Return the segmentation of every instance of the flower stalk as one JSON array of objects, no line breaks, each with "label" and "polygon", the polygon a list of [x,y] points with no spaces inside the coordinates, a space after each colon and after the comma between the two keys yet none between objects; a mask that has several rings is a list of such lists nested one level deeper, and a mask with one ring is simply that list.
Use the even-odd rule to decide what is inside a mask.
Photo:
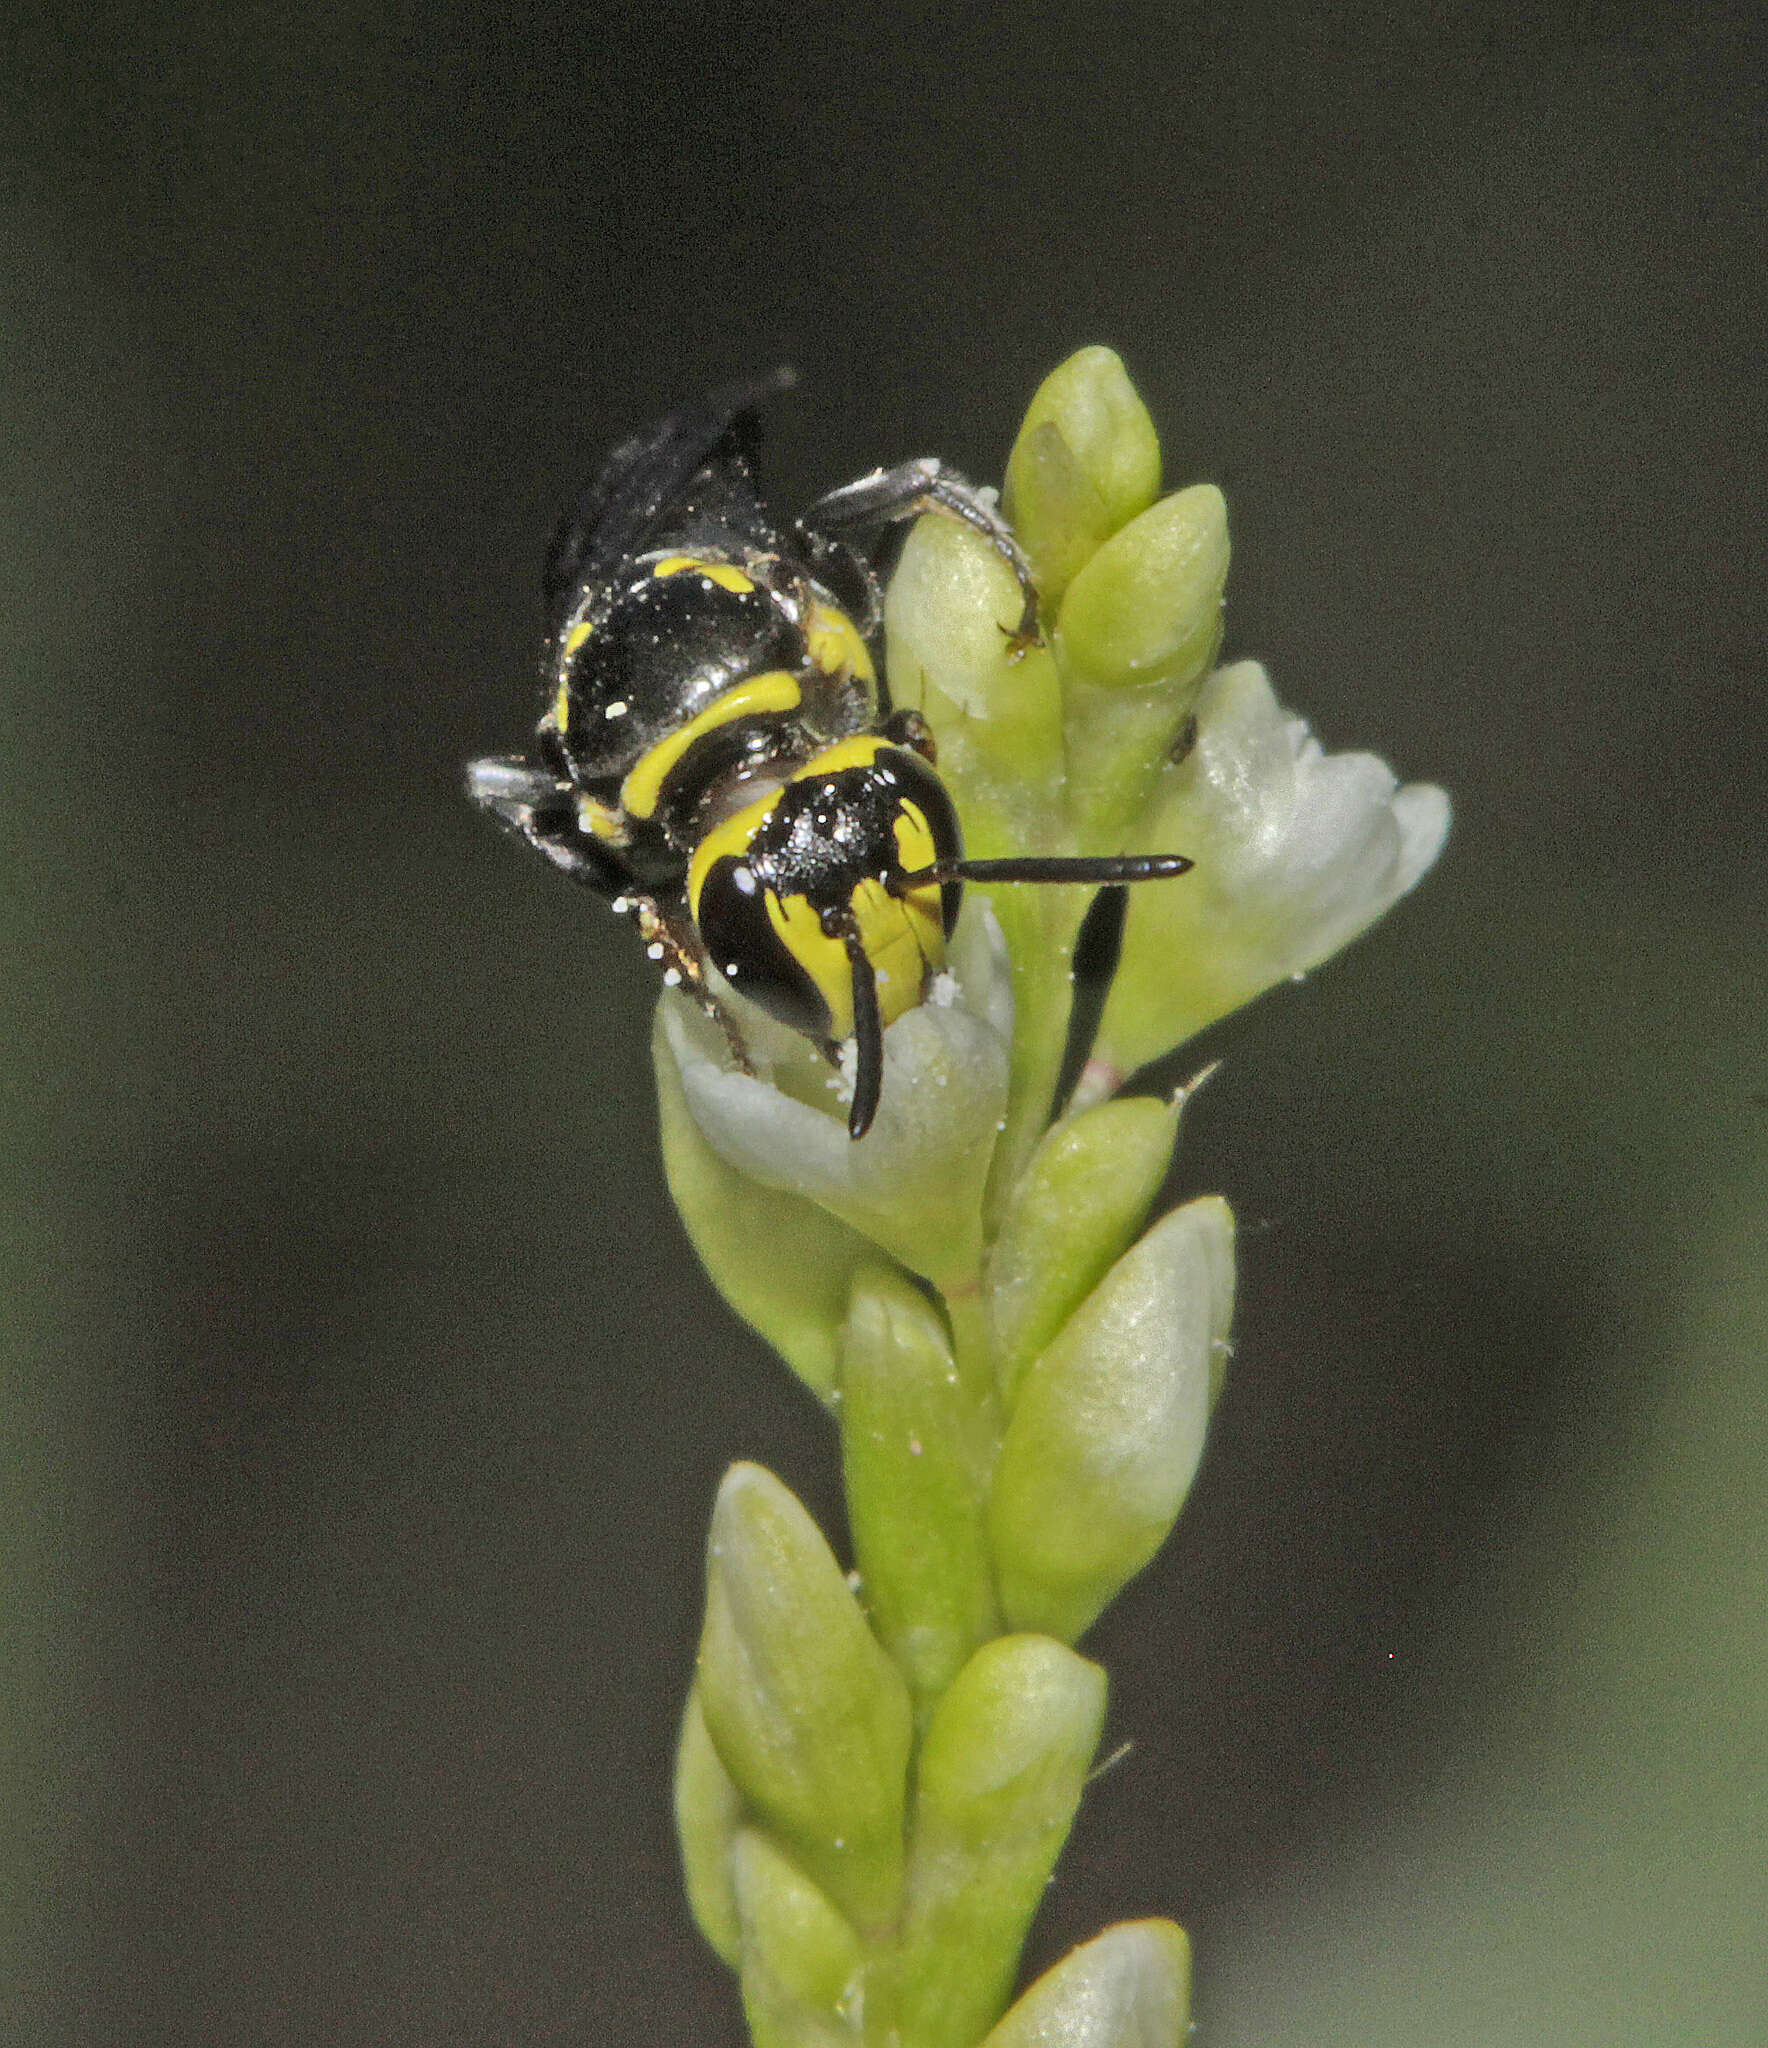
[{"label": "flower stalk", "polygon": [[1075,1645],[1170,1532],[1194,1477],[1228,1357],[1234,1281],[1234,1220],[1219,1197],[1193,1201],[1151,1224],[1190,1091],[1122,1095],[1122,1081],[1264,989],[1313,967],[1377,918],[1429,868],[1448,825],[1440,791],[1401,787],[1372,756],[1327,756],[1250,662],[1216,670],[1229,542],[1221,494],[1200,483],[1161,498],[1158,438],[1116,355],[1087,348],[1045,381],[1007,462],[1005,505],[1040,585],[1045,644],[1015,656],[1018,586],[998,551],[968,526],[928,516],[911,531],[886,599],[888,673],[895,698],[928,718],[972,856],[1184,852],[1194,872],[1133,887],[1119,966],[1075,1101],[1056,1103],[1073,1007],[1072,953],[1090,893],[1076,886],[969,888],[946,975],[886,1032],[882,1103],[866,1138],[850,1140],[835,1079],[803,1039],[744,1012],[752,1073],[690,1003],[665,994],[654,1043],[668,1183],[696,1249],[732,1307],[771,1343],[838,1423],[854,1559],[851,1578],[791,1492],[757,1466],[734,1466],[713,1511],[703,1633],[677,1761],[676,1814],[692,1911],[711,1945],[736,1971],[755,2048],[1178,2048],[1188,2021],[1189,1951],[1167,1921],[1122,1924],[1070,1955],[1008,2007],[1025,1935],[1077,1808],[1105,1714],[1106,1677]]}]

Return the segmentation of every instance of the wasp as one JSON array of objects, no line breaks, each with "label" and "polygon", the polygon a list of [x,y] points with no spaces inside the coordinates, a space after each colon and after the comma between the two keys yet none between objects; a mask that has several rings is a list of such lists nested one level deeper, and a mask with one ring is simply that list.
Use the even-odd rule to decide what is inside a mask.
[{"label": "wasp", "polygon": [[936,458],[911,461],[830,491],[788,524],[768,509],[757,484],[758,407],[795,380],[787,371],[722,387],[617,446],[559,523],[544,564],[543,707],[529,754],[476,760],[467,771],[469,796],[552,863],[635,919],[650,957],[720,1023],[745,1071],[747,1051],[723,992],[735,989],[837,1062],[847,1040],[857,1048],[848,1130],[856,1141],[872,1126],[882,1087],[884,1028],[923,1000],[956,925],[964,882],[1122,884],[1183,874],[1193,863],[1180,855],[966,859],[956,807],[937,771],[934,735],[916,710],[893,707],[883,661],[882,554],[893,527],[929,511],[976,528],[1014,569],[1024,604],[1008,640],[1017,652],[1038,641],[1038,597],[1026,559],[994,506]]}]

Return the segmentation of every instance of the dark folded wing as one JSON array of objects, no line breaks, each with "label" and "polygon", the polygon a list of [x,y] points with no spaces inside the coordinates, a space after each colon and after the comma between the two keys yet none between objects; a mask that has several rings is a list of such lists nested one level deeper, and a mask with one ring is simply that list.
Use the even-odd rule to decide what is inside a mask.
[{"label": "dark folded wing", "polygon": [[548,551],[543,574],[543,600],[549,634],[558,632],[561,609],[583,585],[612,577],[627,559],[644,551],[650,531],[663,513],[673,510],[694,474],[725,444],[743,457],[752,457],[757,430],[756,407],[795,382],[795,373],[784,366],[764,378],[731,382],[676,410],[644,432],[618,445],[560,522]]}]

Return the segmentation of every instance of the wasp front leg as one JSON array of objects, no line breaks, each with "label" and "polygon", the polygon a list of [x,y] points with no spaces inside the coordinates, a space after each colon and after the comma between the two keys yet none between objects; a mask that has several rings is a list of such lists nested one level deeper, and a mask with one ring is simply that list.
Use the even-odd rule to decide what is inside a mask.
[{"label": "wasp front leg", "polygon": [[650,896],[630,895],[616,903],[617,908],[624,904],[634,917],[649,958],[660,965],[665,986],[681,987],[720,1028],[738,1071],[751,1076],[755,1070],[742,1035],[706,980],[704,955],[691,924],[682,916],[671,916]]},{"label": "wasp front leg", "polygon": [[1022,593],[1023,605],[1019,623],[1008,635],[1010,652],[1016,657],[1039,643],[1039,597],[1029,564],[1014,535],[993,505],[955,472],[932,457],[920,458],[867,476],[832,491],[811,505],[796,523],[802,537],[893,525],[932,511],[959,520],[982,534],[1010,565]]}]

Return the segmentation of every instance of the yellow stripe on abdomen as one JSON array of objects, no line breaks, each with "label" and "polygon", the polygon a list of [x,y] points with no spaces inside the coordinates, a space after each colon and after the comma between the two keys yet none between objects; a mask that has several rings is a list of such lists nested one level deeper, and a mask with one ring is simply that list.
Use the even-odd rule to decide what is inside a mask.
[{"label": "yellow stripe on abdomen", "polygon": [[729,564],[712,562],[691,555],[673,555],[659,560],[649,571],[654,577],[663,578],[687,572],[697,572],[708,580],[730,592],[737,594],[753,591],[756,587],[754,580],[743,571]]},{"label": "yellow stripe on abdomen", "polygon": [[787,670],[773,670],[751,677],[719,695],[694,718],[650,748],[631,769],[622,784],[621,802],[628,814],[646,821],[654,816],[660,802],[663,783],[698,739],[746,715],[797,710],[803,699],[797,679]]},{"label": "yellow stripe on abdomen", "polygon": [[870,683],[876,680],[875,669],[868,649],[856,626],[846,613],[834,607],[813,602],[805,626],[807,648],[812,661],[818,669],[829,675],[850,674]]}]

